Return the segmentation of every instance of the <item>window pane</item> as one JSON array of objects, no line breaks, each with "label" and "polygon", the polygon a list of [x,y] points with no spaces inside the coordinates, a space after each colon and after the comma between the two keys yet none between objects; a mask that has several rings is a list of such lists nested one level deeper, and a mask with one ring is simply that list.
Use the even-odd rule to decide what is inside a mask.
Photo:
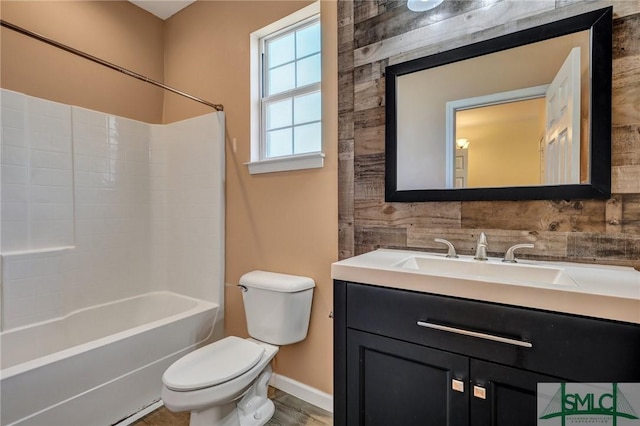
[{"label": "window pane", "polygon": [[295,43],[294,34],[291,33],[282,37],[268,41],[267,44],[268,68],[271,69],[287,62],[292,62],[295,58],[295,53],[294,49]]},{"label": "window pane", "polygon": [[297,32],[296,35],[296,55],[298,58],[306,56],[320,51],[320,24],[316,23]]},{"label": "window pane", "polygon": [[320,22],[307,22],[280,29],[277,36],[270,35],[262,39],[264,43],[260,52],[264,57],[265,62],[260,77],[264,84],[264,92],[261,98],[261,132],[262,136],[260,158],[265,159],[309,153],[320,152],[322,148],[321,129],[322,112],[321,107],[321,94],[318,87],[321,80],[321,35]]},{"label": "window pane", "polygon": [[266,157],[275,157],[287,155],[291,155],[292,151],[291,128],[267,132]]},{"label": "window pane", "polygon": [[268,71],[268,95],[272,95],[278,93],[295,88],[295,73],[294,62],[286,65]]},{"label": "window pane", "polygon": [[313,152],[319,152],[321,149],[321,123],[307,124],[309,125],[298,126],[294,128],[294,136],[295,144],[294,153],[299,154]]},{"label": "window pane", "polygon": [[315,83],[320,81],[321,72],[320,53],[296,62],[297,68],[297,82],[296,87],[301,87],[310,84]]},{"label": "window pane", "polygon": [[321,96],[319,91],[310,94],[301,96],[294,98],[294,124],[300,124],[308,122],[321,120]]},{"label": "window pane", "polygon": [[282,101],[271,103],[266,106],[267,110],[267,130],[283,127],[290,126],[292,125],[291,121],[292,117],[292,99],[289,98]]}]

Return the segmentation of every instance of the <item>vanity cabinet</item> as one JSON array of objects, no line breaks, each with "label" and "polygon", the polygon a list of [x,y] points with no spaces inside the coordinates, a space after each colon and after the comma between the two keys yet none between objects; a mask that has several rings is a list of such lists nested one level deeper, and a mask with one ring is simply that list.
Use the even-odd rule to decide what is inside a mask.
[{"label": "vanity cabinet", "polygon": [[504,305],[335,280],[334,285],[334,421],[336,425],[432,425],[437,426],[536,425],[537,412],[536,399],[537,383],[545,382],[640,382],[640,325],[623,323]]}]

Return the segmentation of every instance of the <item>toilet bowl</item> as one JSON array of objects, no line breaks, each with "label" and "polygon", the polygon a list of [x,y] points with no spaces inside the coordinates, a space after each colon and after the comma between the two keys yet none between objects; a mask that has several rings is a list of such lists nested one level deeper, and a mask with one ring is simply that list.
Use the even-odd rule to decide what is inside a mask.
[{"label": "toilet bowl", "polygon": [[267,398],[268,385],[272,372],[270,363],[280,348],[276,345],[295,343],[304,339],[307,333],[310,314],[312,291],[316,283],[310,278],[260,271],[254,271],[244,275],[240,280],[247,319],[249,333],[253,338],[246,339],[230,336],[191,352],[173,363],[163,374],[162,400],[170,411],[191,411],[190,426],[262,426],[271,418],[275,410],[273,402]]},{"label": "toilet bowl", "polygon": [[[163,376],[162,400],[168,409],[176,412],[191,411],[191,425],[253,425],[262,425],[271,418],[273,411],[273,404],[267,397],[268,382],[271,375],[270,361],[274,358],[279,348],[250,338],[246,340],[231,336],[192,352],[179,360],[166,370]],[[247,417],[246,421],[241,422],[239,417]],[[239,358],[230,358],[234,352]],[[252,356],[259,351],[257,359]],[[242,398],[245,404],[238,404]],[[251,356],[247,357],[247,351]],[[264,422],[259,421],[266,418]]]}]

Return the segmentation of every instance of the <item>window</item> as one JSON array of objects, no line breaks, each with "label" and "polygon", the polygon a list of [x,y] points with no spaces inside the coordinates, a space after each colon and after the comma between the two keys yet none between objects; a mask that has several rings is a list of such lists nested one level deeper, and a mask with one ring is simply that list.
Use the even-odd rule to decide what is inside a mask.
[{"label": "window", "polygon": [[285,19],[275,24],[251,35],[257,39],[258,47],[258,60],[254,59],[259,66],[258,75],[258,102],[259,114],[253,114],[252,121],[257,118],[259,122],[259,130],[258,135],[252,133],[252,139],[258,139],[258,143],[252,142],[252,161],[248,163],[250,173],[258,173],[318,167],[322,167],[323,163],[321,127],[321,40],[320,20],[317,11],[309,17],[309,12],[317,10],[317,6],[313,8],[306,8],[299,12],[307,12],[307,16],[301,19],[299,13]]}]

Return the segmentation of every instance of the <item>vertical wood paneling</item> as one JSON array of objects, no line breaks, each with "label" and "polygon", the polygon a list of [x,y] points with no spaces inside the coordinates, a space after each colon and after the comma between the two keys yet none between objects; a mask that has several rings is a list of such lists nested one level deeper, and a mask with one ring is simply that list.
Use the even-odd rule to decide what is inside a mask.
[{"label": "vertical wood paneling", "polygon": [[[522,251],[519,257],[626,265],[633,265],[640,260],[640,77],[640,2],[622,1],[549,0],[532,2],[503,1],[446,2],[433,12],[417,13],[408,11],[404,0],[345,1],[339,0],[339,21],[347,29],[339,35],[341,45],[340,139],[349,141],[346,151],[341,150],[341,180],[349,188],[340,190],[340,203],[351,203],[341,207],[340,243],[341,257],[362,253],[382,247],[405,248],[445,252],[444,246],[433,241],[437,236],[452,240],[460,253],[473,254],[477,235],[482,231],[488,234],[490,254],[501,256],[512,243],[533,242],[537,248]],[[407,203],[385,203],[384,198],[384,72],[386,66],[596,9],[614,5],[614,28],[612,162],[612,196],[610,200],[574,200],[501,202]]]},{"label": "vertical wood paneling", "polygon": [[354,128],[353,111],[354,105],[353,74],[353,53],[354,13],[355,7],[354,2],[341,0],[338,4],[338,86],[339,93],[338,106],[338,213],[338,231],[339,259],[355,256],[354,211],[354,181],[355,177],[354,166]]}]

